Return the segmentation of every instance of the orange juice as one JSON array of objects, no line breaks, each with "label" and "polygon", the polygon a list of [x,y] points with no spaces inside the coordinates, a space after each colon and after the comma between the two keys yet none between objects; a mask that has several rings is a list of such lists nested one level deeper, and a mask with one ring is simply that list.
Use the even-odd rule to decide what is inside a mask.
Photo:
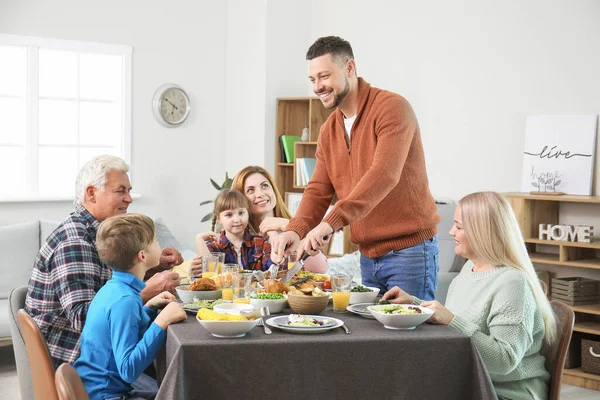
[{"label": "orange juice", "polygon": [[210,260],[207,264],[207,269],[208,271],[216,273],[217,271],[217,262],[211,261]]},{"label": "orange juice", "polygon": [[223,288],[222,291],[222,299],[225,300],[232,300],[233,298],[233,290],[230,286],[229,288]]},{"label": "orange juice", "polygon": [[202,274],[202,278],[211,278],[217,274],[214,272],[203,272]]},{"label": "orange juice", "polygon": [[349,304],[350,298],[350,293],[348,292],[334,292],[332,293],[333,301],[333,307],[334,311],[337,310],[345,310],[346,308]]},{"label": "orange juice", "polygon": [[233,299],[233,303],[248,304],[250,304],[250,299],[248,298],[235,298],[237,299]]}]

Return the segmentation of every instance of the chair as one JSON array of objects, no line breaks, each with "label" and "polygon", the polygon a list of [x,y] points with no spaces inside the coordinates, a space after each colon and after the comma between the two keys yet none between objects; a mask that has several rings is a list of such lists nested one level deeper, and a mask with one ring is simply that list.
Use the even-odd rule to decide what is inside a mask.
[{"label": "chair", "polygon": [[557,338],[555,343],[548,345],[545,341],[540,352],[546,359],[545,364],[546,370],[550,372],[551,377],[549,395],[549,400],[558,400],[560,396],[561,384],[561,380],[566,356],[573,330],[575,316],[573,311],[567,305],[555,300],[550,302],[557,319]]},{"label": "chair", "polygon": [[548,287],[546,283],[544,281],[540,280],[539,281],[543,291],[546,296],[548,295]]},{"label": "chair", "polygon": [[64,363],[58,367],[55,376],[55,382],[59,400],[89,400],[89,397],[85,388],[76,370],[68,363]]},{"label": "chair", "polygon": [[28,288],[27,286],[13,289],[10,293],[8,298],[9,306],[9,321],[10,325],[13,348],[15,356],[20,391],[22,400],[34,400],[33,388],[30,368],[24,341],[19,324],[17,314],[19,310],[25,308],[25,300]]},{"label": "chair", "polygon": [[53,400],[58,400],[58,397],[55,384],[55,373],[52,360],[44,338],[39,328],[33,318],[26,313],[23,309],[18,311],[18,319],[28,356],[33,385],[33,393],[35,399]]}]

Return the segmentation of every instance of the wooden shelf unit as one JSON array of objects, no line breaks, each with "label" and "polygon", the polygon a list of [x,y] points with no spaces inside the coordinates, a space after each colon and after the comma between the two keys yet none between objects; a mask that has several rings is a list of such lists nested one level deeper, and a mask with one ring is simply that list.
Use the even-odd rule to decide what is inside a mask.
[{"label": "wooden shelf unit", "polygon": [[[575,203],[600,204],[600,196],[585,196],[565,195],[561,196],[533,195],[526,193],[504,193],[512,205],[521,229],[532,263],[594,269],[600,269],[600,238],[593,238],[590,243],[544,240],[538,239],[539,224],[559,224],[560,203]],[[589,305],[570,306],[575,313],[575,320],[574,331],[588,334],[597,335],[597,340],[600,340],[600,304],[593,304]],[[600,390],[600,376],[583,372],[578,368],[564,369],[563,383],[596,390]],[[548,248],[553,249],[558,252],[548,252]]]},{"label": "wooden shelf unit", "polygon": [[[276,163],[275,182],[284,199],[286,192],[302,193],[306,187],[295,185],[296,170],[295,158],[311,158],[315,157],[320,129],[332,111],[325,108],[317,97],[289,97],[277,99],[276,141],[275,145]],[[283,135],[301,135],[303,128],[308,124],[309,134],[309,142],[294,142],[294,162],[288,163],[282,157],[279,138]],[[349,230],[347,226],[344,230],[344,253],[351,253],[359,248],[349,240]],[[327,254],[327,247],[324,252]]]}]

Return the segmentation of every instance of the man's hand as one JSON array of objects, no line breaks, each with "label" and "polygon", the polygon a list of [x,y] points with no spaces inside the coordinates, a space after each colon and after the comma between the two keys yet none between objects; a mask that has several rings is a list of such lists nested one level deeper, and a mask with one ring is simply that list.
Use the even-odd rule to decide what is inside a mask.
[{"label": "man's hand", "polygon": [[284,256],[288,255],[297,248],[300,242],[300,236],[295,232],[291,231],[287,231],[275,236],[271,238],[271,258],[275,264],[279,264]]},{"label": "man's hand", "polygon": [[289,220],[285,218],[271,217],[266,217],[261,223],[259,227],[260,233],[264,236],[273,231],[278,233],[282,231],[286,227],[289,222]]},{"label": "man's hand", "polygon": [[401,289],[397,285],[384,294],[382,297],[382,300],[387,300],[394,304],[412,304],[412,296],[407,293]]},{"label": "man's hand", "polygon": [[179,274],[175,272],[164,271],[156,274],[146,282],[146,288],[141,291],[142,299],[144,303],[147,303],[149,300],[158,295],[162,292],[167,291],[175,294],[175,288],[180,282],[179,278]]},{"label": "man's hand", "polygon": [[170,247],[167,247],[163,249],[160,259],[160,263],[158,267],[161,270],[170,270],[175,266],[180,264],[184,261],[182,256],[180,252],[174,248]]},{"label": "man's hand", "polygon": [[430,309],[434,312],[432,316],[426,321],[427,323],[445,325],[449,325],[454,318],[454,314],[440,303],[434,300],[435,301],[425,301],[420,304],[421,307],[425,307]]},{"label": "man's hand", "polygon": [[332,228],[329,224],[325,222],[321,222],[318,226],[313,229],[307,234],[302,251],[298,251],[298,260],[302,257],[302,253],[306,252],[317,251],[322,250],[325,245],[327,244],[330,239],[333,232]]},{"label": "man's hand", "polygon": [[154,311],[158,310],[159,308],[163,308],[169,303],[176,300],[175,296],[169,292],[165,291],[156,296],[149,300],[146,304],[147,307]]}]

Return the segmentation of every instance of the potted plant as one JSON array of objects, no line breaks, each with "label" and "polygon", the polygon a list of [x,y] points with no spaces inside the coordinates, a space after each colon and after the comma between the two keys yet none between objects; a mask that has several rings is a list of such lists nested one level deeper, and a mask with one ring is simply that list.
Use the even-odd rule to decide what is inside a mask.
[{"label": "potted plant", "polygon": [[[229,177],[227,171],[226,173],[224,182],[220,185],[216,183],[213,179],[209,179],[211,183],[216,190],[219,191],[226,189],[230,189],[232,185],[233,179]],[[201,222],[206,222],[212,220],[214,214],[212,210],[202,218]],[[214,199],[210,200],[202,201],[199,205],[201,206],[214,203]]]}]

